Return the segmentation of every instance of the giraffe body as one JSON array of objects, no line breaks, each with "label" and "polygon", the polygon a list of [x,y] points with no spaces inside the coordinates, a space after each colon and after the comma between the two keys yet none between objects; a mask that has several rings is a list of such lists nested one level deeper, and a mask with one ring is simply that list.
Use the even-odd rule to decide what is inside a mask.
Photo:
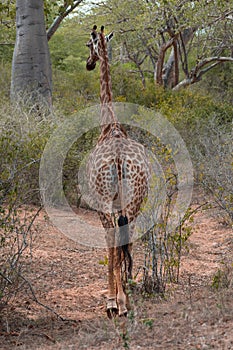
[{"label": "giraffe body", "polygon": [[147,195],[147,186],[144,185],[149,177],[149,165],[144,147],[135,141],[123,135],[115,134],[113,130],[113,136],[109,132],[109,136],[105,138],[103,142],[97,144],[95,148],[90,155],[88,163],[89,185],[90,195],[93,199],[95,208],[99,211],[110,214],[118,213],[124,210],[130,222],[135,219],[135,215],[138,211],[142,202]]},{"label": "giraffe body", "polygon": [[128,137],[126,132],[118,120],[114,112],[112,104],[112,94],[111,81],[106,43],[112,34],[105,38],[102,26],[100,34],[96,32],[96,26],[94,26],[91,35],[91,39],[87,45],[90,49],[90,55],[87,61],[87,70],[91,70],[95,68],[97,60],[100,60],[100,89],[101,111],[100,121],[101,129],[101,133],[97,144],[90,154],[87,164],[87,172],[90,202],[94,208],[98,211],[101,221],[106,233],[106,240],[108,248],[108,292],[107,311],[109,316],[116,312],[120,315],[127,314],[126,297],[122,283],[122,262],[128,263],[128,273],[127,277],[131,278],[132,261],[131,254],[132,243],[135,224],[135,220],[139,214],[141,205],[148,192],[148,183],[150,175],[150,168],[148,159],[145,148],[142,145]]}]

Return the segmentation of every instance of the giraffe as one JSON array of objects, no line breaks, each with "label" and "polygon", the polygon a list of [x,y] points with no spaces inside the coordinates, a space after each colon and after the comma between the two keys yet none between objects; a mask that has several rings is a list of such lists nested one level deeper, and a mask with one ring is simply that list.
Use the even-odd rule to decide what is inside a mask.
[{"label": "giraffe", "polygon": [[148,193],[148,186],[150,175],[150,168],[148,159],[145,148],[134,140],[129,138],[114,112],[112,101],[112,90],[110,73],[107,50],[107,42],[113,37],[112,33],[107,36],[104,33],[104,26],[101,27],[101,31],[97,33],[97,26],[95,25],[92,30],[90,40],[87,44],[90,50],[90,54],[87,60],[86,67],[89,72],[96,67],[96,62],[100,60],[100,99],[101,103],[100,120],[100,126],[101,132],[97,144],[90,154],[87,164],[87,172],[90,195],[95,203],[100,219],[105,230],[105,234],[108,252],[108,282],[107,313],[108,317],[127,315],[128,308],[127,297],[124,288],[122,266],[123,263],[126,271],[124,274],[127,280],[132,277],[132,259],[131,254],[135,220],[139,214],[141,205]]}]

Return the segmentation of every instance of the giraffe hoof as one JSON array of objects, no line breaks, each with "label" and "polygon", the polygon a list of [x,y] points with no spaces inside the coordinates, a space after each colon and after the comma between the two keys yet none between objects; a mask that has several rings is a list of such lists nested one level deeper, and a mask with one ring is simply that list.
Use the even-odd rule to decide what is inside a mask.
[{"label": "giraffe hoof", "polygon": [[118,313],[119,317],[127,317],[128,313],[128,311],[126,307],[122,308],[119,308],[119,312]]},{"label": "giraffe hoof", "polygon": [[115,299],[109,299],[107,302],[107,314],[108,318],[112,319],[112,318],[116,317],[116,316],[118,313],[118,309],[117,304]]},{"label": "giraffe hoof", "polygon": [[122,312],[124,313],[119,314],[119,317],[127,317],[128,316],[128,312],[126,311]]},{"label": "giraffe hoof", "polygon": [[108,308],[107,311],[107,315],[109,319],[115,318],[118,314],[118,309],[116,308]]}]

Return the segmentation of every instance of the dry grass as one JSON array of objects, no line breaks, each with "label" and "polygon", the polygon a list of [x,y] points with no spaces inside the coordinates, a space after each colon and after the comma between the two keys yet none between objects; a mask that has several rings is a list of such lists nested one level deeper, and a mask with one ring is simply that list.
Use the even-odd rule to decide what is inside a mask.
[{"label": "dry grass", "polygon": [[[231,229],[219,223],[216,217],[212,217],[210,211],[197,214],[194,224],[194,232],[190,240],[189,253],[182,257],[180,285],[170,285],[165,300],[158,297],[144,298],[135,290],[131,296],[132,310],[127,318],[117,318],[112,321],[108,320],[104,310],[106,286],[106,267],[99,262],[104,259],[106,252],[98,249],[90,249],[80,246],[62,235],[44,219],[42,213],[38,219],[40,232],[34,243],[34,252],[33,259],[28,276],[39,300],[53,309],[63,317],[64,322],[53,314],[30,299],[30,292],[23,294],[9,305],[7,309],[2,310],[0,324],[0,350],[18,349],[22,350],[31,349],[45,350],[88,349],[112,350],[117,349],[178,349],[182,350],[209,349],[229,350],[233,348],[233,318],[232,263],[233,234]],[[141,263],[142,259],[140,246],[138,242],[134,249],[135,270]],[[92,213],[80,210],[79,214],[89,220],[96,220]],[[227,275],[229,283],[225,283]],[[217,279],[218,285],[213,283]]]}]

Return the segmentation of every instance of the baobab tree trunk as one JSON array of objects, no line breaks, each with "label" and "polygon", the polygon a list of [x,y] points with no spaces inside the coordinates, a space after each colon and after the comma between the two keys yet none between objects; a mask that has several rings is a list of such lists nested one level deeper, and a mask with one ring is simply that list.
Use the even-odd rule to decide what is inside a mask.
[{"label": "baobab tree trunk", "polygon": [[44,18],[44,13],[43,0],[16,0],[16,39],[13,57],[12,68],[11,93],[11,98],[12,102],[23,101],[35,105],[37,108],[42,105],[46,105],[48,108],[52,108],[52,78],[50,57]]}]

